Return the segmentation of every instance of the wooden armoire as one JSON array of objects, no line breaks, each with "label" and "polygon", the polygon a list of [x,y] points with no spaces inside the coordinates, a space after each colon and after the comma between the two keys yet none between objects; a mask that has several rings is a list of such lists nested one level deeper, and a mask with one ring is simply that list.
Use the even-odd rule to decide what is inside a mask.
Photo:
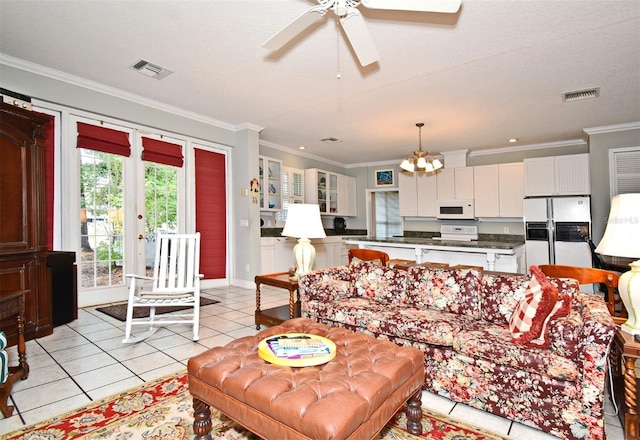
[{"label": "wooden armoire", "polygon": [[[0,102],[0,298],[4,298],[20,291],[25,291],[25,339],[32,339],[53,333],[50,277],[47,266],[46,214],[45,209],[45,133],[50,120],[48,116],[26,110]],[[16,343],[17,327],[13,322],[0,322],[0,329],[4,330],[10,342]]]}]

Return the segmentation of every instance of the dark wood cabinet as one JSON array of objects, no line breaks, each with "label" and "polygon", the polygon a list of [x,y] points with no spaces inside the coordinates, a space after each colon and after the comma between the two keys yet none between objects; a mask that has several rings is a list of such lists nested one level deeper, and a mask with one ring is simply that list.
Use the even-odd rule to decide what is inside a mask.
[{"label": "dark wood cabinet", "polygon": [[[18,292],[24,292],[25,304],[25,322],[24,335],[26,340],[51,334],[53,330],[50,285],[50,276],[47,265],[46,220],[45,205],[45,133],[50,120],[48,116],[0,103],[0,298],[10,297]],[[14,343],[17,339],[17,326],[3,319],[0,326],[7,334],[10,341]]]}]

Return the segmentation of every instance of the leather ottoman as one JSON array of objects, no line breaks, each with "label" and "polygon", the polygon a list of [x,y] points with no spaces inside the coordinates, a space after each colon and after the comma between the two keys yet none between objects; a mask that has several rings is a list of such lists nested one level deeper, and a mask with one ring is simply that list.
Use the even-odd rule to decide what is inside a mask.
[{"label": "leather ottoman", "polygon": [[[401,407],[407,402],[408,431],[419,436],[421,432],[421,390],[424,380],[423,353],[417,349],[398,346],[390,342],[377,340],[370,336],[340,328],[334,328],[303,318],[295,318],[251,336],[238,339],[222,347],[216,347],[190,359],[188,363],[189,390],[193,398],[195,439],[210,439],[211,423],[210,407],[214,407],[227,416],[263,438],[271,440],[300,439],[326,440],[331,439],[373,439]],[[308,333],[325,337],[336,343],[336,357],[326,364],[310,367],[286,367],[270,364],[258,356],[258,342],[267,337],[283,333]]]}]

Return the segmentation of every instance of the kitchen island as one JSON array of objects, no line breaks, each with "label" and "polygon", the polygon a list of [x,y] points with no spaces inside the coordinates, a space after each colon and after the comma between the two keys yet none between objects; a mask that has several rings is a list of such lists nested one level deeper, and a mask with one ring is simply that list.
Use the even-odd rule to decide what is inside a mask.
[{"label": "kitchen island", "polygon": [[494,240],[486,240],[481,237],[477,240],[465,241],[436,239],[432,238],[398,237],[379,238],[375,237],[347,237],[343,239],[346,244],[355,245],[361,248],[376,249],[386,252],[391,259],[403,259],[414,260],[418,263],[430,262],[467,265],[474,266],[482,266],[485,270],[520,273],[525,273],[524,260],[524,239],[513,235],[514,239]]}]

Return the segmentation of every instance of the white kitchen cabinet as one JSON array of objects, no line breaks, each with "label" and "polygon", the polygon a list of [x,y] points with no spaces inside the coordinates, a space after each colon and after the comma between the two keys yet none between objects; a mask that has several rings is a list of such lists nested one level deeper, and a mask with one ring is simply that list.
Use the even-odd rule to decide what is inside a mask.
[{"label": "white kitchen cabinet", "polygon": [[524,217],[523,209],[524,189],[524,162],[499,164],[499,217]]},{"label": "white kitchen cabinet", "polygon": [[275,253],[275,238],[271,237],[261,237],[261,267],[259,273],[265,274],[274,273],[275,271],[274,267]]},{"label": "white kitchen cabinet", "polygon": [[499,169],[498,165],[474,166],[474,187],[475,217],[500,217],[499,180]]},{"label": "white kitchen cabinet", "polygon": [[523,217],[524,181],[524,166],[522,162],[513,163],[479,166],[474,167],[474,189],[475,211],[476,217]]},{"label": "white kitchen cabinet", "polygon": [[437,200],[469,199],[470,200],[474,198],[474,167],[460,167],[456,168],[443,168],[436,173],[437,181]]},{"label": "white kitchen cabinet", "polygon": [[337,215],[350,216],[349,212],[355,212],[356,197],[355,178],[314,168],[305,170],[305,199],[306,203],[319,204],[321,215]]},{"label": "white kitchen cabinet", "polygon": [[274,272],[283,272],[288,271],[290,267],[295,265],[293,253],[293,248],[297,243],[297,239],[292,237],[284,237],[274,237],[274,242],[275,246],[274,253],[274,263],[273,261]]},{"label": "white kitchen cabinet", "polygon": [[356,196],[357,192],[356,185],[356,180],[353,176],[338,175],[338,211],[339,215],[348,216],[357,216],[357,203]]},{"label": "white kitchen cabinet", "polygon": [[583,195],[591,194],[589,153],[581,154],[524,159],[525,187],[525,196]]},{"label": "white kitchen cabinet", "polygon": [[421,172],[407,173],[401,171],[398,175],[399,201],[399,211],[401,216],[436,217],[437,180],[435,175]]},{"label": "white kitchen cabinet", "polygon": [[260,189],[259,199],[261,211],[280,211],[282,207],[281,176],[282,170],[282,161],[264,156],[259,156],[259,177]]}]

